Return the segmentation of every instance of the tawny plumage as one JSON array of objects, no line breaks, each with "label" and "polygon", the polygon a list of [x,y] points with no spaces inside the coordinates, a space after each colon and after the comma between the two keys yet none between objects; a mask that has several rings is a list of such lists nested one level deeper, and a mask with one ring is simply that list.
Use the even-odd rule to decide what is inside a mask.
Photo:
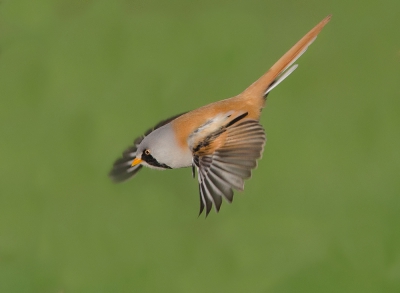
[{"label": "tawny plumage", "polygon": [[228,202],[232,202],[234,189],[240,191],[244,189],[244,180],[251,177],[251,170],[257,166],[257,160],[261,157],[266,139],[264,131],[258,121],[268,93],[296,69],[297,65],[292,65],[306,50],[330,19],[330,14],[302,38],[263,75],[243,92],[237,96],[210,104],[197,109],[171,118],[161,122],[143,136],[135,140],[134,144],[124,152],[122,157],[116,161],[110,173],[110,177],[117,182],[123,181],[135,175],[140,169],[142,165],[158,169],[168,169],[192,166],[193,170],[197,168],[198,174],[200,201],[200,215],[205,207],[207,216],[213,205],[218,212],[224,197]]}]

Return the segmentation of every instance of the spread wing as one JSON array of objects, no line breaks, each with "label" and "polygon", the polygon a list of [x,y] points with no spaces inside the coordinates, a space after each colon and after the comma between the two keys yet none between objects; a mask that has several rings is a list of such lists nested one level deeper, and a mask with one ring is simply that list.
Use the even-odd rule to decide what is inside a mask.
[{"label": "spread wing", "polygon": [[206,207],[206,216],[209,213],[213,204],[217,212],[218,212],[222,203],[222,198],[224,198],[229,202],[233,202],[233,189],[241,191],[244,189],[244,180],[251,177],[251,170],[257,166],[257,161],[261,156],[265,144],[266,138],[264,130],[257,120],[245,119],[242,114],[240,120],[236,118],[228,123],[227,127],[218,130],[213,134],[208,135],[210,141],[201,142],[197,145],[209,146],[215,140],[224,140],[217,143],[222,145],[210,153],[202,156],[201,148],[194,153],[194,163],[197,168],[199,185],[200,201],[200,215]]},{"label": "spread wing", "polygon": [[114,163],[112,168],[108,176],[115,182],[121,182],[133,177],[142,167],[141,163],[131,168],[132,162],[136,155],[137,148],[141,142],[144,138],[146,136],[156,129],[170,122],[185,113],[181,113],[181,114],[171,117],[165,120],[161,121],[152,128],[148,130],[141,136],[135,139],[132,146],[128,147],[123,153],[121,158],[117,159]]}]

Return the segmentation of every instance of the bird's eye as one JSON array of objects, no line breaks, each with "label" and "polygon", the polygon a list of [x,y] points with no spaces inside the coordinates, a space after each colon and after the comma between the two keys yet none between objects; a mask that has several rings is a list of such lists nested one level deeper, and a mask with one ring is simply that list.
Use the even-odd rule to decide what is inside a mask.
[{"label": "bird's eye", "polygon": [[150,152],[147,148],[144,152],[145,155],[150,155]]}]

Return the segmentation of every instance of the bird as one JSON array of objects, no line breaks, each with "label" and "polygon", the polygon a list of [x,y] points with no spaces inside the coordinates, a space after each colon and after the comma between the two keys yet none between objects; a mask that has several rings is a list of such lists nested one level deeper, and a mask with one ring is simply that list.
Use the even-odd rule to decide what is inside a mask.
[{"label": "bird", "polygon": [[294,63],[308,48],[323,28],[332,18],[328,15],[305,35],[288,51],[263,75],[240,94],[236,96],[209,104],[194,110],[176,115],[160,122],[140,136],[134,140],[133,144],[125,150],[120,158],[115,161],[108,176],[115,182],[121,182],[133,177],[145,166],[150,168],[162,170],[191,167],[193,179],[197,171],[200,200],[200,216],[205,209],[206,218],[213,206],[218,214],[224,198],[230,204],[233,199],[234,191],[244,191],[244,180],[249,179],[253,170],[257,165],[257,160],[261,158],[266,140],[266,134],[259,120],[262,110],[265,106],[267,95],[296,69],[298,65]]}]

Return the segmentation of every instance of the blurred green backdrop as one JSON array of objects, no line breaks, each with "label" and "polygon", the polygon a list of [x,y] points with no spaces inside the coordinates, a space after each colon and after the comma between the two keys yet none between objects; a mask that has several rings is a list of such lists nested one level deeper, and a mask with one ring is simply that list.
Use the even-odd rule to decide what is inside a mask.
[{"label": "blurred green backdrop", "polygon": [[[0,91],[1,95],[0,234],[0,292],[400,292],[400,33],[400,1],[232,1],[83,1],[79,0],[29,1],[0,2]],[[197,181],[192,179],[189,168],[163,172],[145,169],[133,180],[120,185],[113,185],[106,176],[113,162],[134,138],[163,118],[238,94],[263,73],[305,33],[331,12],[334,17],[299,62],[300,68],[271,94],[261,120],[269,138],[263,157],[243,193],[237,194],[233,205],[223,204],[220,214],[213,213],[206,219],[197,217],[199,203]]]}]

